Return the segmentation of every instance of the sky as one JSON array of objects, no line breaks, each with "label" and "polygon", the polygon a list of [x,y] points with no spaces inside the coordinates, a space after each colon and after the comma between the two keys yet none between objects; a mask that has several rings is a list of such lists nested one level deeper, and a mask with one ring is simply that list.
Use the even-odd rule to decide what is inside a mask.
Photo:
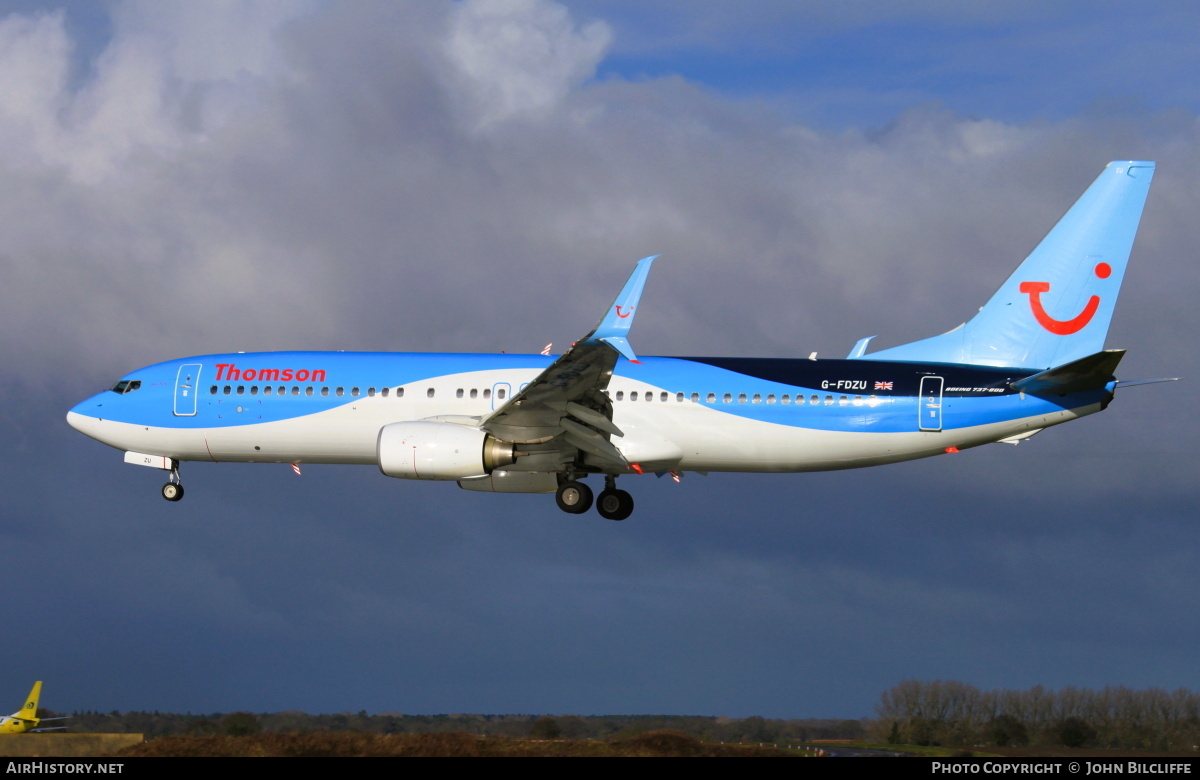
[{"label": "sky", "polygon": [[[0,2],[0,459],[0,569],[7,573],[3,686],[15,707],[33,679],[46,680],[43,704],[58,710],[649,714],[869,717],[882,692],[906,678],[959,680],[981,687],[1198,687],[1200,580],[1195,477],[1200,423],[1189,394],[1197,359],[1200,166],[1199,5],[1182,2],[761,2],[757,3],[510,0],[398,2]],[[163,476],[68,428],[65,411],[140,366],[195,354],[286,349],[525,352],[568,345],[595,324],[637,258],[660,252],[631,341],[638,354],[841,357],[864,335],[879,349],[946,331],[970,317],[1111,159],[1152,159],[1159,164],[1107,345],[1128,350],[1121,378],[1183,377],[1180,382],[1125,389],[1107,411],[1021,443],[868,470],[807,474],[623,478],[638,507],[623,524],[559,512],[550,496],[490,495],[386,478],[370,467],[184,464],[185,501],[170,505],[158,495]]]}]

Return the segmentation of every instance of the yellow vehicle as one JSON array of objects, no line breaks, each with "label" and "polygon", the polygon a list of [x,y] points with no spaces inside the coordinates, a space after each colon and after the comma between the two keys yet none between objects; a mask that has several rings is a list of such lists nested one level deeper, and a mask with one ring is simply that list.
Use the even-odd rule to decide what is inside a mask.
[{"label": "yellow vehicle", "polygon": [[36,681],[33,686],[24,704],[21,709],[9,716],[0,716],[0,734],[7,733],[16,733],[35,732],[64,729],[64,726],[45,728],[37,728],[41,722],[55,720],[64,720],[68,716],[45,719],[37,718],[38,701],[40,696],[42,681]]}]

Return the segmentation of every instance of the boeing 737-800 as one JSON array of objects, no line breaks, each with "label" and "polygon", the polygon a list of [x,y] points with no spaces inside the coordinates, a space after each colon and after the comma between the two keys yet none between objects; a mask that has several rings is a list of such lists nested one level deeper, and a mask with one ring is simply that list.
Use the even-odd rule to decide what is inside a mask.
[{"label": "boeing 737-800", "polygon": [[803,472],[872,466],[944,454],[994,442],[1016,443],[1046,428],[1106,409],[1119,383],[1113,374],[1124,352],[1103,346],[1151,180],[1154,162],[1113,161],[972,320],[948,333],[866,355],[868,339],[861,339],[844,360],[638,357],[627,339],[654,256],[642,259],[597,326],[558,358],[540,355],[307,352],[205,355],[159,363],[125,375],[113,387],[73,407],[66,419],[80,432],[125,452],[125,461],[170,472],[161,494],[172,502],[183,496],[178,467],[184,461],[373,465],[392,478],[456,481],[464,489],[493,492],[554,493],[562,511],[582,514],[594,503],[585,478],[594,474],[605,481],[596,503],[601,516],[620,521],[633,511],[633,498],[615,485],[618,476],[670,472]]}]

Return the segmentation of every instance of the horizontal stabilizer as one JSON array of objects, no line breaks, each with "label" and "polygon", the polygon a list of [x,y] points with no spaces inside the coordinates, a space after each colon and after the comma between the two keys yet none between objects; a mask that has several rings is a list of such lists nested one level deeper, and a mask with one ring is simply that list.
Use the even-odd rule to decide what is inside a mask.
[{"label": "horizontal stabilizer", "polygon": [[1014,390],[1032,394],[1052,394],[1061,395],[1103,388],[1114,381],[1114,373],[1118,364],[1125,354],[1125,350],[1106,350],[1030,376],[1009,384]]},{"label": "horizontal stabilizer", "polygon": [[1119,380],[1116,385],[1116,388],[1153,384],[1174,381],[1179,381],[1178,377],[1162,378],[1135,380]]},{"label": "horizontal stabilizer", "polygon": [[1035,428],[997,441],[997,443],[1004,443],[1013,445],[1017,445],[1022,441],[1029,439],[1044,429],[1042,428]]}]

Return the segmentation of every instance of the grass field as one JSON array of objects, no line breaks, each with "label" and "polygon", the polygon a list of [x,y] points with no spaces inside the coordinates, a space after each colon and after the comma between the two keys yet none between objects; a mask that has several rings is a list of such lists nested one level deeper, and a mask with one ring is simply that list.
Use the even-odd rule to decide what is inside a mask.
[{"label": "grass field", "polygon": [[164,757],[358,757],[388,756],[433,757],[660,757],[675,756],[698,757],[763,757],[796,756],[797,752],[773,748],[705,743],[681,732],[655,731],[620,740],[555,740],[549,741],[477,736],[459,732],[448,733],[380,735],[356,733],[288,734],[259,734],[250,736],[168,737],[152,740],[120,752],[117,757],[155,756]]}]

